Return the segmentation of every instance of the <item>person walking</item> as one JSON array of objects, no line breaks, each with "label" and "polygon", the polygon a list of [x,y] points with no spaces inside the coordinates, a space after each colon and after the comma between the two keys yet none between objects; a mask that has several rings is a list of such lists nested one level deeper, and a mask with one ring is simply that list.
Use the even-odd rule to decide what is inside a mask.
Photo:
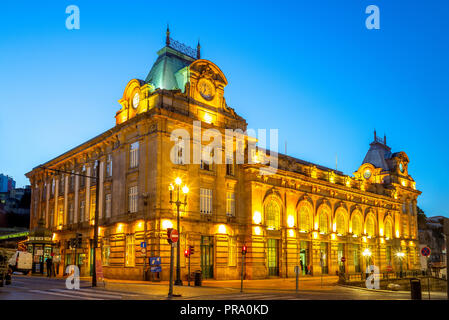
[{"label": "person walking", "polygon": [[53,258],[49,257],[46,259],[47,273],[47,277],[51,277],[51,276],[53,272],[53,266],[52,259]]}]

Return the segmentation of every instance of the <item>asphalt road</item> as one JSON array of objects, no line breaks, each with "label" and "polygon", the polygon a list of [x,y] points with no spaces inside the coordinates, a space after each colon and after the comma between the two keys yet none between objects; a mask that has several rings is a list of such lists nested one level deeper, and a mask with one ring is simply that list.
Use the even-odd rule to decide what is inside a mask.
[{"label": "asphalt road", "polygon": [[[13,275],[12,284],[0,288],[0,300],[167,300],[167,285],[137,284],[122,282],[108,283],[107,288],[103,287],[92,288],[89,281],[80,281],[80,290],[67,290],[65,284],[65,280],[52,278],[29,276]],[[379,291],[333,285],[319,287],[310,286],[311,290],[304,288],[297,293],[293,290],[280,286],[266,286],[255,288],[245,288],[242,294],[239,288],[224,287],[225,281],[217,287],[178,287],[175,291],[181,292],[183,296],[172,298],[176,300],[410,300],[410,292],[397,292]],[[446,300],[446,293],[431,292],[431,300]],[[427,293],[423,292],[423,300],[429,299]],[[259,282],[257,286],[262,286],[265,282]],[[285,280],[279,280],[279,283],[285,282]]]}]

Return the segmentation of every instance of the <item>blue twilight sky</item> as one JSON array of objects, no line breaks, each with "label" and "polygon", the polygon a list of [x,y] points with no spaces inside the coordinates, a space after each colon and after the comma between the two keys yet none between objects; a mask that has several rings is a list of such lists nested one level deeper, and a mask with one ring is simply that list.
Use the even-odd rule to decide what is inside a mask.
[{"label": "blue twilight sky", "polygon": [[[174,38],[193,47],[201,39],[203,57],[216,63],[226,75],[229,85],[224,89],[228,104],[247,120],[250,128],[280,128],[280,151],[284,152],[284,141],[288,140],[288,154],[335,169],[335,158],[338,153],[338,169],[351,175],[362,162],[376,127],[379,135],[387,134],[387,141],[394,151],[405,151],[410,159],[409,171],[422,193],[418,204],[430,215],[449,215],[447,203],[449,192],[448,148],[449,88],[449,18],[449,0],[400,0],[228,1],[59,1],[1,1],[0,9],[0,172],[14,177],[20,187],[29,182],[23,175],[35,166],[52,158],[114,126],[114,116],[126,84],[132,78],[145,78],[157,56],[155,52],[164,45],[165,28],[168,21]],[[71,4],[79,5],[81,15],[81,29],[69,31],[65,28],[66,7]],[[380,8],[380,30],[367,30],[365,26],[365,8],[373,3]]]}]

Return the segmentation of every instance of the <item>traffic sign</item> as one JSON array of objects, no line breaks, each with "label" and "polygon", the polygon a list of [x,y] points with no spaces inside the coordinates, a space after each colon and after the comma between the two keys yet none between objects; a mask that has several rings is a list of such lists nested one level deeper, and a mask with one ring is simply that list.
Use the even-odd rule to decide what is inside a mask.
[{"label": "traffic sign", "polygon": [[154,266],[162,264],[161,263],[161,257],[151,257],[149,258],[150,264],[150,266]]},{"label": "traffic sign", "polygon": [[161,266],[154,266],[156,267],[152,267],[150,268],[151,272],[161,272]]},{"label": "traffic sign", "polygon": [[421,250],[421,252],[422,256],[426,257],[430,256],[431,252],[430,248],[428,247],[423,247]]},{"label": "traffic sign", "polygon": [[341,262],[345,263],[344,262],[347,260],[345,259],[347,258],[343,257],[341,258]]},{"label": "traffic sign", "polygon": [[387,271],[392,271],[393,269],[391,265],[388,265],[386,268]]},{"label": "traffic sign", "polygon": [[142,247],[140,248],[146,248],[147,246],[146,247],[146,242],[141,242],[140,246]]},{"label": "traffic sign", "polygon": [[170,233],[170,240],[174,243],[176,243],[177,242],[179,238],[179,234],[177,230],[176,229],[172,229]]},{"label": "traffic sign", "polygon": [[141,248],[141,253],[145,255],[146,253],[146,248]]}]

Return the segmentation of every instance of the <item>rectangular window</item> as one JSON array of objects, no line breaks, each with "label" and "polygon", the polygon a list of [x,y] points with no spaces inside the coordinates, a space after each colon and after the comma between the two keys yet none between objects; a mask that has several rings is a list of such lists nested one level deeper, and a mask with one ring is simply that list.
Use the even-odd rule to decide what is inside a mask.
[{"label": "rectangular window", "polygon": [[72,171],[72,175],[71,173],[69,180],[69,184],[70,192],[73,192],[74,188],[75,176],[73,175],[74,171]]},{"label": "rectangular window", "polygon": [[228,154],[226,157],[226,175],[233,176],[234,176],[234,165],[233,156],[232,154]]},{"label": "rectangular window", "polygon": [[137,212],[137,201],[138,199],[137,194],[138,196],[137,186],[134,186],[129,188],[129,212],[132,213]]},{"label": "rectangular window", "polygon": [[95,177],[90,180],[91,182],[91,186],[94,185],[96,185],[97,181],[97,175],[98,161],[95,161],[94,166],[93,164],[91,171],[91,175],[89,176]]},{"label": "rectangular window", "polygon": [[64,175],[62,175],[60,176],[59,187],[59,193],[60,195],[64,194],[65,190],[65,179]]},{"label": "rectangular window", "polygon": [[210,189],[200,188],[200,212],[203,214],[212,214],[212,190]]},{"label": "rectangular window", "polygon": [[73,202],[70,202],[69,204],[68,221],[69,224],[73,223],[74,207]]},{"label": "rectangular window", "polygon": [[50,211],[50,218],[49,225],[51,228],[54,224],[54,210],[53,207]]},{"label": "rectangular window", "polygon": [[85,202],[83,199],[80,203],[80,210],[79,221],[82,222],[84,221],[85,209]]},{"label": "rectangular window", "polygon": [[229,257],[228,262],[228,266],[236,266],[237,264],[237,244],[236,237],[229,237],[228,242],[228,251]]},{"label": "rectangular window", "polygon": [[106,164],[106,177],[112,177],[112,154],[108,154]]},{"label": "rectangular window", "polygon": [[135,260],[135,250],[134,239],[134,235],[128,235],[126,236],[126,240],[125,247],[126,245],[125,258],[125,265],[129,267],[130,266],[134,266]]},{"label": "rectangular window", "polygon": [[96,203],[96,194],[94,193],[92,193],[90,199],[91,199],[89,220],[90,220],[90,224],[94,224],[95,217]]},{"label": "rectangular window", "polygon": [[84,164],[82,167],[82,169],[79,177],[80,187],[84,187],[85,186],[86,176],[85,178],[86,174],[86,168]]},{"label": "rectangular window", "polygon": [[105,205],[106,203],[105,210],[105,214],[106,218],[112,217],[111,216],[111,194],[109,193],[110,194],[106,194],[106,198]]},{"label": "rectangular window", "polygon": [[206,147],[203,147],[201,161],[201,166],[200,164],[201,169],[211,171],[212,169],[212,163],[214,156],[213,150],[208,146],[204,146]]},{"label": "rectangular window", "polygon": [[59,209],[57,220],[57,224],[60,228],[63,224],[64,210],[63,206],[60,206]]},{"label": "rectangular window", "polygon": [[103,239],[102,254],[102,262],[103,266],[109,266],[110,262],[109,263],[110,254],[111,250],[110,249],[109,239],[105,238]]},{"label": "rectangular window", "polygon": [[130,145],[130,168],[136,168],[138,165],[138,161],[139,157],[138,156],[139,146],[139,142],[135,142]]},{"label": "rectangular window", "polygon": [[235,216],[235,193],[233,192],[227,192],[227,193],[226,212],[227,216]]},{"label": "rectangular window", "polygon": [[52,179],[51,188],[51,196],[53,196],[55,191],[55,179]]},{"label": "rectangular window", "polygon": [[174,151],[175,153],[175,164],[185,164],[184,157],[185,156],[184,152],[185,148],[185,144],[183,139],[179,138],[177,142],[176,143]]}]

